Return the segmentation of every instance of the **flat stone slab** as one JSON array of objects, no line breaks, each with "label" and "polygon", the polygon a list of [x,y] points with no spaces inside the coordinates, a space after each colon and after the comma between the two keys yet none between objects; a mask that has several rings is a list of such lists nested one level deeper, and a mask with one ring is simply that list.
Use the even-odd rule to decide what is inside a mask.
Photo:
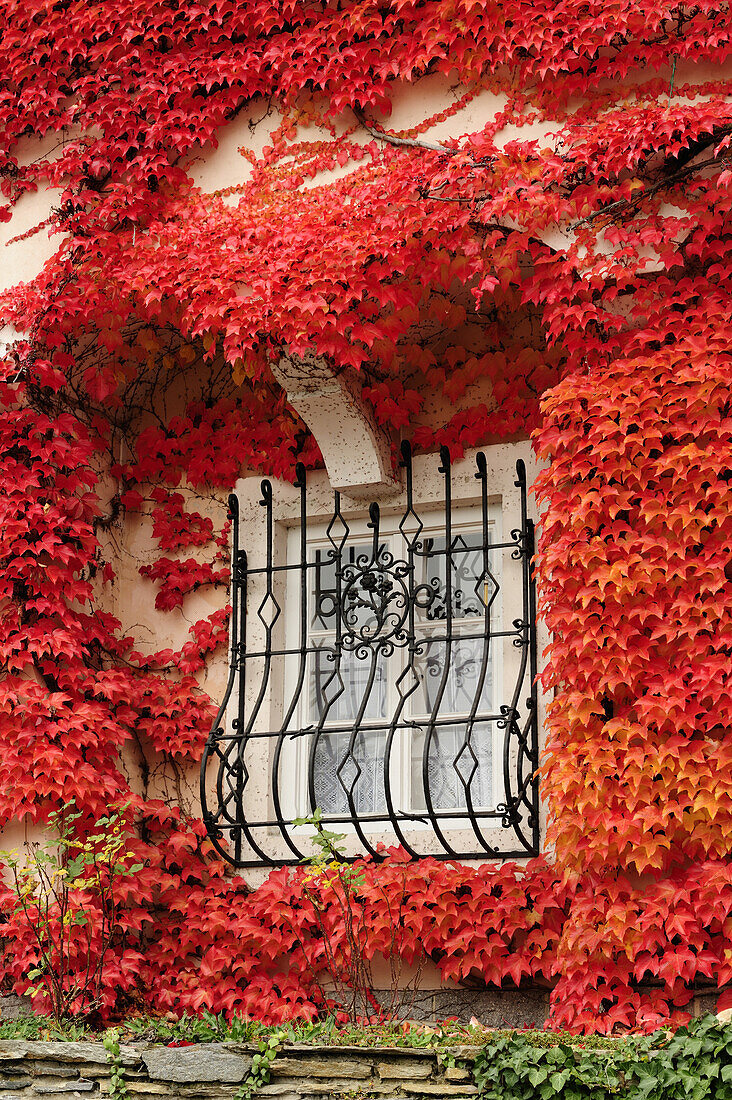
[{"label": "flat stone slab", "polygon": [[316,1057],[296,1058],[284,1056],[278,1056],[272,1064],[271,1071],[273,1077],[290,1077],[323,1078],[330,1079],[336,1077],[362,1080],[371,1077],[371,1070],[368,1063],[336,1058],[325,1059]]},{"label": "flat stone slab", "polygon": [[402,1079],[425,1079],[430,1077],[432,1070],[432,1061],[409,1061],[401,1060],[392,1062],[378,1062],[376,1066],[380,1078],[397,1080]]},{"label": "flat stone slab", "polygon": [[156,1048],[141,1052],[141,1058],[151,1079],[177,1083],[241,1083],[248,1074],[252,1063],[251,1057],[233,1053],[220,1044],[207,1044],[203,1046],[197,1046],[173,1048]]},{"label": "flat stone slab", "polygon": [[74,1095],[78,1095],[83,1092],[90,1092],[95,1090],[97,1086],[93,1080],[75,1080],[62,1083],[56,1082],[45,1082],[36,1080],[33,1084],[33,1089],[36,1093],[43,1094],[64,1094],[69,1093]]},{"label": "flat stone slab", "polygon": [[[107,1053],[101,1043],[52,1041],[30,1041],[0,1040],[0,1061],[4,1060],[37,1059],[44,1062],[52,1061],[71,1063],[86,1063],[107,1064]],[[127,1046],[120,1046],[120,1059],[123,1065],[140,1065],[140,1055],[134,1048]]]}]

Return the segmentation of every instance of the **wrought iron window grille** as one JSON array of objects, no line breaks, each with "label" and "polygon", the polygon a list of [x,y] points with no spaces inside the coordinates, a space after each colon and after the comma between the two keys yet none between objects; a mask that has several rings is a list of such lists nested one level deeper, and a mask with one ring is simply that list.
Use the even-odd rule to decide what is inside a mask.
[{"label": "wrought iron window grille", "polygon": [[[261,505],[266,532],[264,562],[251,565],[239,544],[239,500],[229,497],[233,530],[231,648],[228,684],[201,762],[201,796],[204,820],[217,851],[236,867],[297,863],[311,853],[307,832],[294,821],[320,808],[324,824],[345,831],[353,855],[383,855],[383,841],[401,844],[412,856],[431,855],[446,859],[518,857],[539,854],[537,651],[533,577],[534,525],[527,513],[526,469],[522,459],[515,464],[521,521],[506,540],[494,540],[486,459],[482,452],[476,455],[477,506],[472,524],[457,523],[448,450],[439,452],[443,489],[439,526],[415,504],[411,450],[406,443],[401,447],[407,499],[402,516],[388,524],[375,501],[361,530],[343,514],[339,492],[318,547],[312,546],[305,467],[297,466],[295,487],[299,492],[296,560],[279,561],[276,553],[272,482],[261,481]],[[520,579],[520,615],[504,626],[500,613],[504,556],[511,559]],[[496,672],[506,651],[511,682]],[[296,629],[291,606],[285,623],[284,603],[297,602]],[[212,789],[208,782],[210,767],[216,772]],[[225,722],[230,702],[235,714]]]}]

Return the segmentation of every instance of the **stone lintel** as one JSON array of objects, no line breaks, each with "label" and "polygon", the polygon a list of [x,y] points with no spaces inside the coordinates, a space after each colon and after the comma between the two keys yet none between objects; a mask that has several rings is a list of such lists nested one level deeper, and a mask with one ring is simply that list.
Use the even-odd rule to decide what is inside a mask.
[{"label": "stone lintel", "polygon": [[274,376],[286,392],[289,402],[308,426],[320,448],[332,487],[337,490],[356,496],[366,496],[377,490],[398,490],[399,485],[392,471],[390,438],[361,399],[358,385],[346,369],[339,371],[333,368],[321,356],[311,353],[304,356],[282,356],[277,364],[271,363]]}]

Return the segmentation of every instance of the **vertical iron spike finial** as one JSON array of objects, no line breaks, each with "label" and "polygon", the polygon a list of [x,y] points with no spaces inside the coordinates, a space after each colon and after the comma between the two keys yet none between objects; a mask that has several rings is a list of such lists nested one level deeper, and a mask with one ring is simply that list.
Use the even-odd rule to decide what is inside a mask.
[{"label": "vertical iron spike finial", "polygon": [[401,441],[401,449],[402,459],[401,466],[406,470],[406,480],[407,510],[412,512],[413,506],[413,473],[412,452],[411,443],[407,440]]},{"label": "vertical iron spike finial", "polygon": [[440,448],[439,455],[440,453],[440,463],[439,472],[447,474],[449,473],[451,462],[449,447],[443,444]]},{"label": "vertical iron spike finial", "polygon": [[485,453],[481,451],[476,454],[476,460],[477,472],[475,476],[478,480],[487,480],[487,462]]},{"label": "vertical iron spike finial", "polygon": [[374,501],[369,505],[369,520],[367,527],[373,531],[373,535],[372,558],[375,563],[378,557],[380,517],[380,509],[378,503]]},{"label": "vertical iron spike finial", "polygon": [[270,507],[272,504],[273,493],[272,492],[272,485],[270,479],[263,479],[261,482],[261,490],[262,498],[259,503],[264,507]]},{"label": "vertical iron spike finial", "polygon": [[234,523],[238,522],[239,516],[239,500],[236,494],[233,493],[228,496],[228,519]]},{"label": "vertical iron spike finial", "polygon": [[516,463],[516,469],[517,477],[515,483],[516,487],[525,489],[527,480],[525,463],[523,459],[519,458]]},{"label": "vertical iron spike finial", "polygon": [[294,488],[300,488],[304,487],[306,480],[306,470],[304,465],[302,462],[298,461],[295,466],[295,475]]}]

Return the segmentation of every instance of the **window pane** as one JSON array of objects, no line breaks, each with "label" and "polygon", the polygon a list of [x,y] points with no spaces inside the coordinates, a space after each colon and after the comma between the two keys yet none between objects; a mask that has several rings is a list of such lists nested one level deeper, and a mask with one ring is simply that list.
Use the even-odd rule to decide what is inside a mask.
[{"label": "window pane", "polygon": [[311,573],[310,612],[310,629],[336,631],[337,607],[335,567],[335,551],[331,549],[314,551],[312,559],[314,567]]},{"label": "window pane", "polygon": [[403,615],[406,607],[405,588],[398,578],[399,566],[395,564],[385,544],[379,544],[377,559],[373,561],[373,548],[371,543],[366,541],[347,546],[341,553],[340,596],[337,587],[336,568],[339,560],[334,549],[315,550],[313,561],[310,624],[312,630],[325,630],[334,632],[340,626],[346,645],[355,645],[360,639],[369,640],[392,633],[392,628]]},{"label": "window pane", "polygon": [[482,533],[472,532],[453,536],[451,554],[446,553],[446,536],[427,537],[422,540],[423,550],[417,559],[418,583],[423,587],[419,595],[420,617],[429,622],[443,620],[447,618],[447,570],[449,556],[451,589],[450,598],[453,620],[476,616],[484,616],[486,607],[490,604],[496,585],[489,571],[484,570],[484,557],[482,545]]},{"label": "window pane", "polygon": [[383,812],[385,808],[384,777],[384,758],[386,735],[384,731],[359,732],[354,745],[353,752],[349,754],[350,734],[321,734],[316,747],[314,766],[314,780],[316,804],[325,814],[349,814],[347,791],[352,791],[356,808],[359,814]]},{"label": "window pane", "polygon": [[486,651],[486,644],[483,638],[455,638],[449,648],[444,640],[431,640],[427,637],[421,640],[414,661],[414,669],[421,684],[411,697],[411,710],[414,715],[430,715],[435,707],[443,678],[445,661],[449,651],[450,667],[439,709],[439,715],[464,714],[471,712],[482,676],[478,713],[492,712],[493,663],[491,650]]},{"label": "window pane", "polygon": [[[350,541],[339,552],[327,547],[311,551],[310,648],[307,676],[307,720],[312,727],[321,727],[314,758],[315,803],[327,814],[349,815],[347,792],[352,793],[358,813],[384,813],[384,750],[389,719],[399,698],[407,698],[399,723],[407,723],[397,739],[407,757],[401,762],[410,774],[399,779],[397,753],[393,780],[416,812],[425,811],[422,762],[425,746],[425,729],[407,732],[409,723],[434,714],[441,720],[477,713],[470,739],[462,722],[437,727],[429,743],[428,780],[432,803],[437,810],[466,809],[466,785],[476,809],[492,806],[493,733],[495,664],[492,644],[488,649],[484,638],[485,620],[499,588],[483,548],[482,529],[453,534],[448,555],[446,535],[422,536],[414,557],[415,652],[403,648],[407,635],[398,624],[406,618],[406,594],[409,582],[405,563],[393,560],[394,547],[387,531],[374,563],[371,540]],[[357,731],[352,752],[348,750],[354,723],[385,728]],[[446,643],[449,568],[452,641]],[[340,590],[335,580],[340,559]],[[450,663],[443,688],[446,658]]]},{"label": "window pane", "polygon": [[[476,722],[468,738],[466,723],[436,728],[430,741],[428,756],[428,786],[434,810],[464,809],[467,805],[466,791],[470,792],[473,809],[489,809],[493,807],[493,747],[494,727],[492,722]],[[423,760],[425,749],[426,731],[420,730],[414,734],[412,742],[412,781],[414,812],[424,812],[426,808],[423,777]]]},{"label": "window pane", "polygon": [[309,721],[317,724],[324,718],[327,724],[342,725],[355,721],[366,696],[366,702],[362,720],[367,722],[386,717],[387,693],[386,661],[376,653],[360,656],[354,652],[342,650],[339,662],[334,647],[326,641],[317,644],[311,658],[311,670],[309,678]]}]

